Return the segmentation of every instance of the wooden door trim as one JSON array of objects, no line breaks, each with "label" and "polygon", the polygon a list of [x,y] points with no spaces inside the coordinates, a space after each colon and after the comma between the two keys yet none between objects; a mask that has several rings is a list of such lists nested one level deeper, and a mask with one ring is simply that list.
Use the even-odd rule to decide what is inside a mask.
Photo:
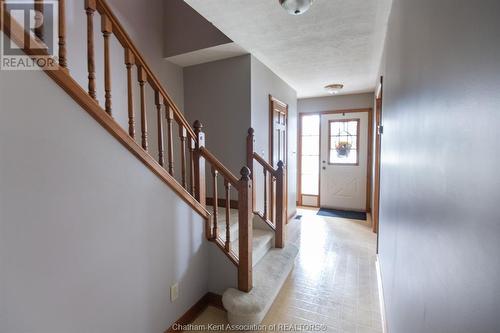
[{"label": "wooden door trim", "polygon": [[[367,184],[366,191],[366,206],[365,208],[367,213],[371,212],[371,199],[372,187],[371,179],[373,174],[372,169],[372,162],[373,128],[373,108],[361,108],[359,109],[349,109],[331,110],[316,112],[303,112],[299,113],[298,155],[298,201],[301,206],[302,204],[301,177],[301,154],[302,150],[301,143],[301,133],[302,117],[306,115],[326,115],[331,114],[354,113],[368,112],[368,147],[367,152],[368,156],[367,165],[367,173],[366,180]],[[320,120],[320,140],[319,146],[320,152],[319,175],[319,187],[318,205],[321,206],[321,148],[322,150],[321,141],[322,132],[321,129],[321,118]]]},{"label": "wooden door trim", "polygon": [[287,165],[286,165],[288,169],[288,141],[289,137],[288,132],[288,117],[289,105],[279,100],[271,95],[269,95],[269,158],[270,164],[274,166],[273,154],[274,150],[273,129],[273,102],[280,104],[285,110],[287,122],[286,123],[286,128],[287,132],[286,137],[286,146],[285,151],[286,149]]},{"label": "wooden door trim", "polygon": [[[376,130],[375,137],[375,142],[374,167],[375,171],[374,178],[373,194],[374,198],[372,219],[373,223],[372,224],[373,232],[378,234],[379,229],[380,205],[380,184],[381,162],[381,134],[378,130],[382,123],[383,92],[383,77],[381,77],[380,82],[377,88],[376,94],[375,117],[375,126]],[[378,251],[378,238],[377,240],[377,253]]]},{"label": "wooden door trim", "polygon": [[[286,138],[285,153],[286,159],[285,170],[286,174],[285,181],[285,207],[286,217],[288,214],[288,158],[289,137],[288,128],[288,122],[289,106],[285,103],[269,94],[269,156],[269,160],[271,165],[275,168],[275,161],[273,160],[274,150],[274,143],[273,116],[274,114],[273,103],[276,103],[282,106],[285,110],[286,118],[286,122],[285,126],[286,130]],[[274,214],[274,209],[275,208],[271,207],[271,213]],[[271,181],[270,186],[273,185]],[[288,218],[287,221],[288,224]]]}]

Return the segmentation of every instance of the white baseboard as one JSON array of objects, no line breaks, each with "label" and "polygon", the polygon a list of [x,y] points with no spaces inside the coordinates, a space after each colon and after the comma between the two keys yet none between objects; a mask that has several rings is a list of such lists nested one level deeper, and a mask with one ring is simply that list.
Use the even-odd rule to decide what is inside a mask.
[{"label": "white baseboard", "polygon": [[381,315],[383,333],[388,333],[386,317],[386,311],[384,297],[382,281],[382,277],[381,273],[380,262],[379,256],[377,254],[376,266],[378,285],[379,299]]}]

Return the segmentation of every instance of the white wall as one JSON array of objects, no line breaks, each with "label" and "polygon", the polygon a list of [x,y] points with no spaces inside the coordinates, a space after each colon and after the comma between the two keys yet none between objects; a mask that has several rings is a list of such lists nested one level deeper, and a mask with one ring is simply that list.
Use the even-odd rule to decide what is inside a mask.
[{"label": "white wall", "polygon": [[[0,72],[0,225],[0,331],[5,333],[32,332],[62,333],[69,332],[163,332],[208,291],[209,246],[204,237],[204,221],[167,186],[99,125],[43,73],[33,72]],[[180,297],[174,304],[169,301],[169,286],[179,281]]]},{"label": "white wall", "polygon": [[[255,151],[262,156],[268,161],[270,161],[269,140],[269,94],[288,105],[288,163],[287,167],[288,177],[288,215],[292,214],[296,212],[297,190],[297,92],[257,59],[251,56],[251,124],[255,131]],[[263,211],[263,175],[260,167],[255,170],[256,177],[257,209]]]},{"label": "white wall", "polygon": [[365,93],[363,94],[358,94],[334,96],[321,97],[313,98],[299,99],[298,104],[298,113],[316,112],[351,109],[372,108],[374,101],[374,93]]}]

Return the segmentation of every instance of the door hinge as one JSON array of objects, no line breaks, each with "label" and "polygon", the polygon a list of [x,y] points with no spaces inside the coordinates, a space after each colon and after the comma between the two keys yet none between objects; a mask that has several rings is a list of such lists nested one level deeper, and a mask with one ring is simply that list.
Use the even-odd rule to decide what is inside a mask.
[{"label": "door hinge", "polygon": [[381,125],[380,124],[377,128],[377,131],[378,135],[382,135],[384,130],[384,127]]}]

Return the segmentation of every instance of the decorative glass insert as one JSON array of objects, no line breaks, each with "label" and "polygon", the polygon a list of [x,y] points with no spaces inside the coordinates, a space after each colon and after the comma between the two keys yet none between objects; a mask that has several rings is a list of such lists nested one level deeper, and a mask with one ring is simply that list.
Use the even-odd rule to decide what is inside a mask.
[{"label": "decorative glass insert", "polygon": [[358,165],[359,153],[358,141],[359,137],[359,119],[345,119],[340,120],[333,120],[329,121],[329,164],[354,165]]}]

